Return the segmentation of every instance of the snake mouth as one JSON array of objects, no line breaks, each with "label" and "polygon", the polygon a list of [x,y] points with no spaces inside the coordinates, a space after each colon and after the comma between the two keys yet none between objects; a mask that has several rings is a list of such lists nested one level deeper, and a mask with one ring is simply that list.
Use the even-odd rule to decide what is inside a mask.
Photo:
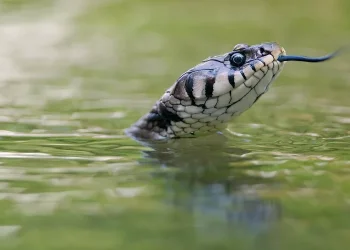
[{"label": "snake mouth", "polygon": [[319,57],[311,57],[296,55],[284,55],[282,54],[276,59],[280,62],[293,61],[310,62],[314,63],[317,62],[321,62],[329,60],[333,58],[339,54],[340,50],[339,50],[327,55]]}]

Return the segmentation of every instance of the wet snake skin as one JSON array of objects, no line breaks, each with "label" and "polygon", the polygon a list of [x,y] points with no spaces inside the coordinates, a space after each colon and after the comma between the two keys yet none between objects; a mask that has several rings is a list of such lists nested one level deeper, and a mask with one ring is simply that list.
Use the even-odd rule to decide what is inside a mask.
[{"label": "wet snake skin", "polygon": [[150,139],[154,140],[196,136],[203,134],[213,133],[224,128],[228,121],[247,110],[269,89],[269,85],[277,78],[285,63],[277,60],[280,55],[286,55],[285,50],[276,43],[264,43],[256,45],[237,44],[231,52],[221,55],[210,57],[204,60],[199,64],[182,74],[178,79],[155,104],[149,113],[142,117],[125,132],[130,136],[140,139]]}]

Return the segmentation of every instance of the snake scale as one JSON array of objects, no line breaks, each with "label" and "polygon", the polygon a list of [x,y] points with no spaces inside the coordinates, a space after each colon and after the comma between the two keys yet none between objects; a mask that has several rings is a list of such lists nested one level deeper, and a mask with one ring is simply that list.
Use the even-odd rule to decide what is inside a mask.
[{"label": "snake scale", "polygon": [[274,42],[268,42],[256,45],[237,44],[232,51],[224,54],[207,58],[199,64],[183,73],[177,80],[152,107],[151,111],[142,117],[134,124],[126,130],[126,134],[138,139],[148,139],[155,140],[197,136],[204,134],[213,133],[225,127],[228,121],[250,108],[261,96],[268,91],[270,85],[280,74],[286,61],[295,61],[318,62],[327,60],[335,56],[336,52],[327,56],[316,58],[288,55],[283,47]]}]

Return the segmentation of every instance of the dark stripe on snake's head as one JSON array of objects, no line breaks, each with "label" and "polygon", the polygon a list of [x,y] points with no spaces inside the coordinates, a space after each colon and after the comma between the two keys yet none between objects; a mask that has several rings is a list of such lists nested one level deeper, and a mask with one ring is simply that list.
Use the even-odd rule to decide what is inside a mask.
[{"label": "dark stripe on snake's head", "polygon": [[249,65],[251,66],[249,67],[253,68],[251,69],[256,72],[256,69],[254,64],[253,63]]},{"label": "dark stripe on snake's head", "polygon": [[205,83],[205,94],[207,98],[212,97],[214,88],[215,80],[215,76],[210,76],[206,78]]},{"label": "dark stripe on snake's head", "polygon": [[247,76],[246,78],[245,74],[241,68],[240,72],[242,76],[244,79],[245,80],[247,80]]},{"label": "dark stripe on snake's head", "polygon": [[230,70],[228,73],[228,80],[230,84],[234,89],[235,87],[235,79],[234,74],[235,70],[231,69]]},{"label": "dark stripe on snake's head", "polygon": [[187,94],[190,98],[192,101],[193,103],[195,99],[195,98],[193,94],[194,79],[194,75],[195,74],[191,73],[187,76],[185,84],[185,89],[187,93]]}]

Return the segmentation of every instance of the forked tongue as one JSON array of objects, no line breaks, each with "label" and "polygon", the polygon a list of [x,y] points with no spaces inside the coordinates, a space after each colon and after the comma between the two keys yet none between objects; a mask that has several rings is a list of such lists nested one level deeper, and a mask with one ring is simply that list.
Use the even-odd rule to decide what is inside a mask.
[{"label": "forked tongue", "polygon": [[341,52],[344,50],[342,49],[340,49],[330,54],[320,57],[311,57],[295,55],[280,55],[277,60],[281,62],[289,61],[293,61],[312,62],[322,62],[331,59],[336,56]]}]

